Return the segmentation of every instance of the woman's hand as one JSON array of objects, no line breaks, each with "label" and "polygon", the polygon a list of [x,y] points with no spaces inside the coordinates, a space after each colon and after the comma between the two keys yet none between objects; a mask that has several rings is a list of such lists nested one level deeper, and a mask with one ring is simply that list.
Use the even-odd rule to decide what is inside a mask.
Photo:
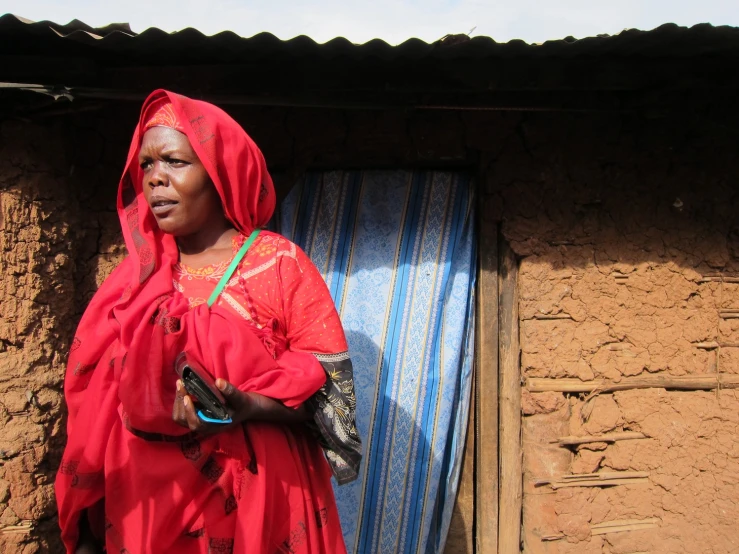
[{"label": "woman's hand", "polygon": [[309,417],[307,410],[302,405],[297,409],[291,409],[286,407],[278,401],[253,392],[242,392],[230,383],[222,379],[216,379],[216,385],[226,400],[227,407],[233,423],[227,424],[208,423],[199,418],[193,399],[187,393],[181,381],[177,380],[177,391],[173,411],[173,420],[184,427],[188,428],[195,433],[207,435],[216,433],[248,421],[265,421],[289,423],[306,421]]}]

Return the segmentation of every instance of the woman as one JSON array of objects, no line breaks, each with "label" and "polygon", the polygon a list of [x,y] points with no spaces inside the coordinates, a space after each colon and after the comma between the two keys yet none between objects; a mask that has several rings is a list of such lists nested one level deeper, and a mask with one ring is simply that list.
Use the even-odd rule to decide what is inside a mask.
[{"label": "woman", "polygon": [[[261,152],[236,122],[215,106],[161,90],[152,93],[143,106],[119,189],[118,210],[129,255],[101,286],[85,312],[71,348],[65,385],[69,413],[68,442],[56,482],[62,536],[68,553],[98,552],[104,543],[108,552],[149,553],[345,553],[330,481],[332,471],[340,485],[356,478],[361,447],[354,423],[354,391],[345,338],[337,314],[321,276],[301,249],[277,234],[258,229],[268,222],[275,207],[275,192]],[[226,401],[233,424],[204,422],[175,372],[175,360],[182,351],[212,374]],[[231,261],[236,269],[230,277],[226,274]]]}]

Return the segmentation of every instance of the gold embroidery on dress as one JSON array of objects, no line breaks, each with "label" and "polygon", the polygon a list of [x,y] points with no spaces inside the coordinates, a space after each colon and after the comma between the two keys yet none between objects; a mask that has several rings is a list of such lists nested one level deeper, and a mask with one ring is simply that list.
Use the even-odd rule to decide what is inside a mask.
[{"label": "gold embroidery on dress", "polygon": [[[228,293],[228,289],[243,286],[244,281],[269,269],[277,263],[279,258],[285,256],[297,260],[297,248],[295,244],[280,236],[276,236],[264,233],[259,235],[242,261],[219,299],[218,304],[223,300],[233,308],[242,317],[261,327],[245,306]],[[186,288],[181,284],[185,280],[196,280],[217,283],[225,273],[234,256],[242,246],[246,239],[243,235],[237,235],[232,240],[233,255],[227,260],[199,268],[192,268],[180,262],[174,265],[173,270],[174,278],[174,288],[184,294]],[[205,303],[207,299],[198,297],[189,297],[188,301],[191,309]]]},{"label": "gold embroidery on dress", "polygon": [[207,302],[205,298],[197,297],[190,297],[188,298],[189,308],[192,309]]}]

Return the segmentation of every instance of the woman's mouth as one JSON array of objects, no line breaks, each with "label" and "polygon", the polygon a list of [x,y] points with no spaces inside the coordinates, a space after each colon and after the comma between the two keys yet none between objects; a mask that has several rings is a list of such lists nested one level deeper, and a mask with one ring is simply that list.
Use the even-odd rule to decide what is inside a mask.
[{"label": "woman's mouth", "polygon": [[178,204],[175,200],[160,199],[162,200],[156,200],[150,203],[151,212],[158,216],[163,216],[167,214],[172,208]]}]

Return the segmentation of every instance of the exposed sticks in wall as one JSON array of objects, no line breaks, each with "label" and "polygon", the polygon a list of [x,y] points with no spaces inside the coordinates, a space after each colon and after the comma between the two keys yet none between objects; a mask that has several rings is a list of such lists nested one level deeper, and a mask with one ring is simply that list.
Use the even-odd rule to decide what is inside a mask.
[{"label": "exposed sticks in wall", "polygon": [[607,345],[607,349],[612,351],[625,350],[629,350],[632,345],[625,343],[611,343]]},{"label": "exposed sticks in wall", "polygon": [[626,431],[624,432],[618,432],[594,435],[582,436],[569,436],[563,437],[550,442],[553,444],[557,444],[561,446],[574,446],[593,443],[611,443],[622,440],[630,440],[647,438],[644,434],[637,432]]},{"label": "exposed sticks in wall", "polygon": [[701,276],[704,278],[717,278],[719,279],[729,277],[735,277],[739,278],[739,272],[735,271],[708,271]]},{"label": "exposed sticks in wall", "polygon": [[732,348],[739,347],[739,343],[721,343],[713,341],[703,342],[693,343],[694,347],[701,349],[708,350],[712,350],[722,348]]},{"label": "exposed sticks in wall", "polygon": [[631,484],[644,484],[648,483],[649,472],[623,472],[608,472],[581,474],[562,475],[558,480],[544,479],[538,479],[534,481],[534,486],[538,487],[548,485],[553,489],[577,487],[594,487],[613,486]]},{"label": "exposed sticks in wall", "polygon": [[725,276],[717,275],[715,276],[704,276],[698,280],[698,283],[716,282],[735,283],[739,283],[739,276]]},{"label": "exposed sticks in wall", "polygon": [[576,241],[572,240],[557,240],[549,242],[550,245],[554,247],[561,246],[573,246],[577,244]]},{"label": "exposed sticks in wall", "polygon": [[661,520],[657,518],[651,518],[643,520],[637,520],[633,519],[627,520],[616,520],[608,522],[603,522],[599,524],[591,525],[591,531],[593,535],[600,535],[608,533],[628,531],[654,528],[658,526]]},{"label": "exposed sticks in wall", "polygon": [[[650,518],[642,520],[633,519],[623,520],[616,520],[590,525],[591,535],[601,535],[611,533],[640,530],[654,528],[658,527],[661,522],[659,518]],[[565,538],[565,534],[557,534],[555,535],[546,535],[541,538],[542,541],[553,541]],[[630,554],[650,554],[642,551]]]},{"label": "exposed sticks in wall", "polygon": [[719,312],[719,317],[723,319],[739,319],[739,309],[720,309]]},{"label": "exposed sticks in wall", "polygon": [[563,313],[557,314],[536,314],[530,318],[522,318],[523,321],[536,320],[571,320],[573,319],[571,315]]},{"label": "exposed sticks in wall", "polygon": [[32,530],[34,526],[32,520],[22,520],[19,524],[13,525],[0,525],[0,535],[5,534],[27,534]]},{"label": "exposed sticks in wall", "polygon": [[526,388],[531,392],[561,392],[568,393],[592,392],[603,393],[624,390],[655,388],[660,388],[682,390],[712,390],[718,388],[739,388],[739,374],[713,374],[678,376],[665,376],[655,375],[624,378],[618,382],[600,379],[587,381],[571,378],[562,379],[530,378],[526,380]]}]

